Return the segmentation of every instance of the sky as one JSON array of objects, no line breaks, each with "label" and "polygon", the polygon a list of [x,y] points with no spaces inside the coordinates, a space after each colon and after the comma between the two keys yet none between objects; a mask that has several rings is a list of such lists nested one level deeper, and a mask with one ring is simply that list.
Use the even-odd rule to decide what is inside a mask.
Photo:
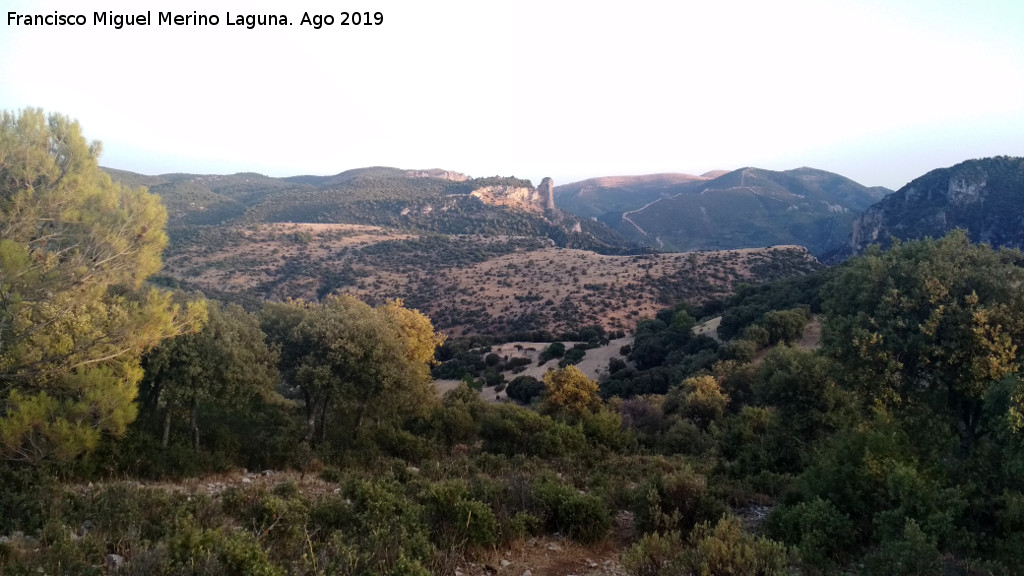
[{"label": "sky", "polygon": [[[517,0],[366,0],[360,2],[216,0],[4,0],[0,31],[0,111],[36,107],[78,119],[87,138],[103,142],[102,165],[148,174],[257,172],[273,176],[332,174],[358,167],[442,168],[478,176],[553,177],[556,185],[598,176],[675,172],[694,173],[750,166],[778,170],[809,166],[842,174],[863,184],[896,189],[927,171],[969,159],[997,155],[1024,156],[1024,3],[1019,0],[714,0],[691,1]],[[85,15],[86,26],[25,26],[12,23],[10,13],[21,15]],[[151,25],[116,27],[93,23],[94,12],[133,14],[148,11]],[[217,15],[216,26],[158,26],[157,13]],[[291,25],[248,28],[226,23],[244,14],[286,15]],[[383,16],[380,26],[340,26],[341,9],[360,9]],[[305,15],[332,14],[333,26],[299,25]]]}]

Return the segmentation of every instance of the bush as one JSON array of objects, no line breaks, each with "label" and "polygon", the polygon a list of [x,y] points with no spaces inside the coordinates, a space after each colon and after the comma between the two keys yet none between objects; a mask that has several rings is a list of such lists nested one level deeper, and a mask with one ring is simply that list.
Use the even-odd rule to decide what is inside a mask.
[{"label": "bush", "polygon": [[558,364],[559,366],[563,368],[569,365],[574,365],[579,363],[585,357],[586,349],[574,347],[566,352]]},{"label": "bush", "polygon": [[780,506],[773,511],[767,520],[765,528],[769,535],[779,540],[798,547],[802,561],[827,573],[831,572],[852,558],[856,544],[853,524],[849,517],[838,510],[829,502],[816,497],[814,500],[800,503],[794,506]]},{"label": "bush", "polygon": [[576,489],[550,477],[543,477],[533,485],[533,494],[549,529],[561,532],[582,543],[592,543],[603,538],[611,527],[611,514],[603,500],[593,495],[579,493]]},{"label": "bush", "polygon": [[623,566],[632,574],[639,576],[673,576],[685,573],[683,552],[685,545],[678,531],[673,531],[663,534],[656,532],[644,534],[642,538],[624,553],[622,559]]},{"label": "bush", "polygon": [[942,573],[941,568],[942,560],[934,538],[928,537],[914,520],[907,518],[902,537],[895,540],[887,540],[876,550],[866,556],[864,562],[865,568],[864,573],[869,576],[881,575],[896,576]]},{"label": "bush", "polygon": [[228,532],[221,530],[187,530],[170,539],[169,547],[172,559],[182,568],[193,569],[202,566],[201,571],[189,573],[232,576],[283,576],[285,571],[275,566],[271,562],[263,545],[247,532]]},{"label": "bush", "polygon": [[723,417],[729,398],[723,394],[719,385],[714,377],[705,375],[686,379],[679,385],[670,390],[665,402],[664,409],[666,414],[678,414],[705,429],[712,423],[720,421]]},{"label": "bush", "polygon": [[622,417],[618,413],[603,407],[595,413],[584,415],[582,421],[583,433],[593,445],[602,446],[614,451],[620,451],[633,443],[633,436],[623,425]]},{"label": "bush", "polygon": [[419,563],[429,561],[432,552],[429,527],[423,522],[423,507],[410,499],[404,492],[402,486],[392,481],[369,481],[363,480],[350,482],[341,493],[352,502],[345,542],[358,557],[358,564],[364,566],[369,573],[399,573],[407,569],[413,571],[408,573],[425,573]]},{"label": "bush", "polygon": [[555,342],[543,349],[538,360],[541,365],[551,359],[560,358],[565,354],[566,350],[565,345],[560,342]]},{"label": "bush", "polygon": [[545,383],[531,376],[518,376],[509,383],[506,388],[506,393],[508,397],[523,403],[527,404],[531,403],[534,399],[542,395],[546,389]]},{"label": "bush", "polygon": [[723,516],[713,527],[710,522],[698,525],[689,537],[690,548],[686,550],[684,563],[689,573],[718,576],[759,576],[786,575],[790,573],[789,564],[789,553],[784,545],[762,537],[756,537],[743,531],[740,520],[731,516]]},{"label": "bush", "polygon": [[441,549],[490,546],[496,543],[498,533],[496,516],[488,505],[471,497],[465,483],[460,481],[432,484],[428,489],[426,507],[427,515],[430,520],[432,537]]}]

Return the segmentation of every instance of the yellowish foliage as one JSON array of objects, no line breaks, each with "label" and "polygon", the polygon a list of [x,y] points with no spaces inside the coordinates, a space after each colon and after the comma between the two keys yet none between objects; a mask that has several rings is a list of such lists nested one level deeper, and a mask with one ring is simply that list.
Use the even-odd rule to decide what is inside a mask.
[{"label": "yellowish foliage", "polygon": [[551,412],[571,421],[577,421],[588,413],[592,413],[599,409],[602,403],[601,399],[598,394],[598,385],[596,381],[589,378],[577,366],[571,365],[561,369],[550,371],[544,375],[543,380],[546,386],[546,393],[542,406],[544,410]]}]

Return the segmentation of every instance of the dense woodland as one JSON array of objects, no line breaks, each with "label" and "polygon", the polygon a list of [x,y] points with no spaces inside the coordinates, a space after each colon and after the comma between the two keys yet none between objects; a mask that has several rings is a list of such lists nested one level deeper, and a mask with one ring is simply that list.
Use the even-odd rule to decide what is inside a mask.
[{"label": "dense woodland", "polygon": [[[261,303],[251,310],[147,282],[159,269],[167,215],[157,196],[113,181],[97,167],[99,145],[86,143],[76,122],[28,109],[0,119],[0,574],[450,574],[489,562],[525,539],[551,538],[614,550],[629,574],[1015,574],[1024,569],[1024,386],[1020,375],[1024,334],[1024,255],[971,243],[965,233],[872,249],[840,266],[773,283],[741,286],[732,296],[697,307],[679,303],[637,323],[634,342],[600,384],[572,365],[588,344],[619,336],[591,326],[572,334],[584,347],[545,346],[552,369],[540,380],[509,383],[508,394],[522,403],[486,403],[470,385],[505,359],[486,352],[488,341],[445,341],[427,317],[397,300],[371,306],[349,296]],[[440,397],[431,384],[431,368],[465,377],[466,383]],[[720,340],[692,334],[695,322],[721,315]],[[820,347],[793,347],[813,321],[823,327]]]}]

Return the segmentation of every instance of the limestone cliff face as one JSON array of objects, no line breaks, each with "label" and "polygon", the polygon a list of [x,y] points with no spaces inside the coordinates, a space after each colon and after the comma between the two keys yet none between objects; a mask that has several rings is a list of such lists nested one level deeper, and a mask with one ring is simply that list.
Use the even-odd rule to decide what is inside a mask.
[{"label": "limestone cliff face", "polygon": [[555,210],[553,187],[554,189],[553,180],[549,177],[545,177],[537,187],[538,202],[544,210]]},{"label": "limestone cliff face", "polygon": [[955,228],[965,228],[972,240],[997,246],[1024,247],[1024,158],[1004,157],[970,160],[948,168],[934,170],[913,181],[868,209],[855,221],[849,246],[855,253],[874,243],[888,244],[892,237],[909,240],[927,237],[940,237]]},{"label": "limestone cliff face", "polygon": [[435,178],[458,182],[462,182],[469,179],[468,175],[462,173],[438,169],[430,169],[426,170],[407,170],[405,174],[407,177],[424,178]]},{"label": "limestone cliff face", "polygon": [[553,181],[549,178],[544,178],[539,186],[535,188],[504,186],[485,186],[475,190],[470,194],[488,204],[517,208],[526,211],[539,214],[555,209],[553,198]]}]

